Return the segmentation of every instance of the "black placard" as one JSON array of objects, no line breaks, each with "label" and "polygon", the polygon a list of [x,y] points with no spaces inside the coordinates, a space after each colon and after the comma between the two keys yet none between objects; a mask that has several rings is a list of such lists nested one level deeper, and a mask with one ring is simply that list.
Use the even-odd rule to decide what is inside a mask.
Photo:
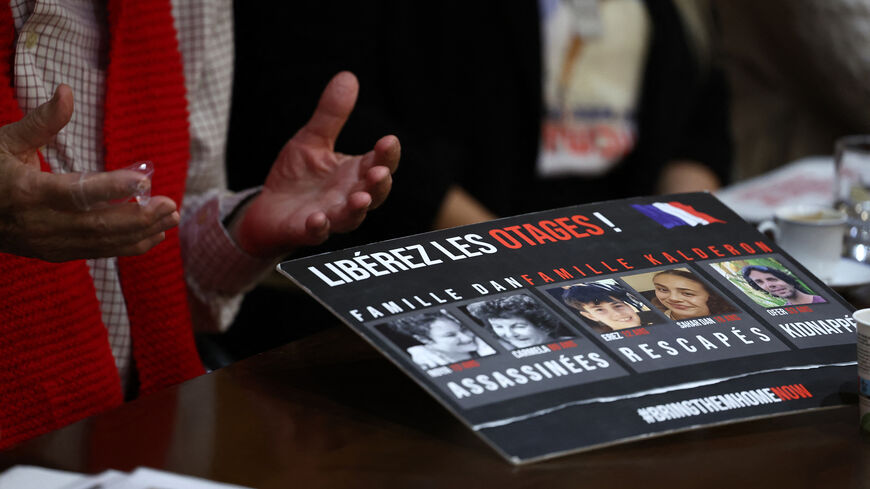
[{"label": "black placard", "polygon": [[855,392],[855,325],[851,317],[852,307],[774,244],[709,194],[697,193],[613,201],[558,209],[392,240],[282,263],[278,268],[397,365],[512,463],[521,463],[618,442],[704,426],[841,404]]}]

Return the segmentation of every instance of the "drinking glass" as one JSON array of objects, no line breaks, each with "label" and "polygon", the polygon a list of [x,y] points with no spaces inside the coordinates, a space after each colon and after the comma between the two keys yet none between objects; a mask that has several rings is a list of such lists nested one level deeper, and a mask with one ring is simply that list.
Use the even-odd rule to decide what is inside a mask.
[{"label": "drinking glass", "polygon": [[835,202],[838,208],[846,212],[848,220],[845,241],[845,254],[859,261],[870,263],[870,135],[856,135],[843,137],[837,140],[835,148],[836,179],[835,192]]}]

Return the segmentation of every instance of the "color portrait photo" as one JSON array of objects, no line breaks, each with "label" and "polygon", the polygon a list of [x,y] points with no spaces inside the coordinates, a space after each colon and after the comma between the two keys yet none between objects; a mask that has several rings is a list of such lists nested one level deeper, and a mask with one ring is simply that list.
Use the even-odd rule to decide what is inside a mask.
[{"label": "color portrait photo", "polygon": [[713,286],[687,268],[681,267],[640,274],[621,277],[623,281],[636,290],[658,309],[667,317],[674,320],[679,320],[734,313],[739,311],[717,292]]},{"label": "color portrait photo", "polygon": [[756,258],[715,263],[710,266],[728,280],[732,285],[759,305],[766,308],[799,305],[823,303],[827,302],[822,296],[818,295],[803,281],[780,262],[773,258]]},{"label": "color portrait photo", "polygon": [[580,317],[583,323],[598,333],[608,333],[620,330],[659,323],[663,320],[638,298],[612,279],[608,279],[594,282],[590,282],[554,288],[547,290],[554,298],[561,301]]}]

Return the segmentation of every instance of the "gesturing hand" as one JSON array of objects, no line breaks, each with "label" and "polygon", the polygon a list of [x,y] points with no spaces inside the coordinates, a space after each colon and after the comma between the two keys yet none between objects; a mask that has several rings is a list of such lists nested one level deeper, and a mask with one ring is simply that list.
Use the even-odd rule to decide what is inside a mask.
[{"label": "gesturing hand", "polygon": [[327,86],[311,119],[283,148],[270,171],[262,191],[250,204],[231,231],[238,244],[252,255],[262,257],[276,257],[297,247],[317,244],[325,240],[331,232],[347,232],[357,227],[363,220],[367,211],[381,204],[389,192],[392,182],[391,176],[398,164],[400,153],[399,140],[394,136],[384,136],[367,154],[352,156],[334,152],[334,144],[355,103],[359,87],[355,76],[347,71],[336,75]]},{"label": "gesturing hand", "polygon": [[84,179],[80,173],[56,174],[41,171],[37,150],[51,140],[70,120],[73,110],[72,92],[67,85],[59,85],[51,99],[17,122],[0,127],[0,251],[55,262],[77,259],[142,254],[164,239],[164,231],[176,225],[179,219],[175,203],[167,197],[156,197],[143,207],[134,202],[108,205],[112,201],[129,198],[139,187],[148,183],[143,175],[127,170],[90,174]]}]

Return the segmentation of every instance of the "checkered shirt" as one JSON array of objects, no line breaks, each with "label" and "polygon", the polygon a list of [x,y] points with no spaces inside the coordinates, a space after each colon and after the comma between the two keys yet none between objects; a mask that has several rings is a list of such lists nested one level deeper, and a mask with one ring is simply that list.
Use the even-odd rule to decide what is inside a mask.
[{"label": "checkered shirt", "polygon": [[[183,59],[190,118],[191,153],[186,190],[181,209],[180,239],[195,329],[218,332],[228,326],[238,308],[242,293],[249,288],[271,267],[272,263],[248,256],[235,245],[221,224],[221,220],[251,191],[231,195],[226,189],[225,164],[225,145],[230,103],[233,59],[232,0],[172,0],[172,10]],[[87,0],[10,0],[16,31],[14,82],[18,102],[25,113],[48,101],[59,83],[67,83],[73,90],[75,106],[71,121],[42,152],[54,172],[102,171],[104,166],[102,126],[108,51],[108,23],[104,3]],[[129,320],[117,269],[117,258],[87,260],[121,380],[128,379],[132,355]]]}]

